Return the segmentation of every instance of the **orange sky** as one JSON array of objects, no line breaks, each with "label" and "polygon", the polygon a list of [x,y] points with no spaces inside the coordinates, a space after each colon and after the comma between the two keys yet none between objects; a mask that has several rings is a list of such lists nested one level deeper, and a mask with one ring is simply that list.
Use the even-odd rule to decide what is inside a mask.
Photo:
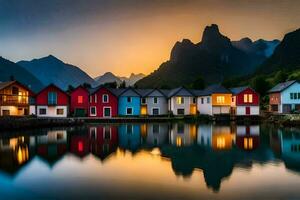
[{"label": "orange sky", "polygon": [[[51,10],[52,7],[47,5],[50,11],[44,15],[35,10],[40,10],[33,6],[19,18],[10,13],[0,15],[0,29],[7,30],[0,33],[0,55],[13,61],[29,60],[51,54],[68,63],[78,66],[93,77],[97,76],[109,71],[118,75],[127,76],[132,72],[148,74],[157,68],[163,62],[169,59],[170,52],[175,42],[184,38],[190,39],[195,43],[200,41],[204,26],[214,23],[218,24],[221,32],[233,40],[248,36],[254,40],[261,38],[266,39],[282,39],[284,33],[300,28],[300,1],[284,0],[217,0],[197,1],[189,0],[185,1],[167,0],[162,4],[160,0],[153,3],[137,3],[132,0],[127,0],[123,3],[101,6],[86,5],[82,8],[74,6],[64,13],[64,10],[56,7]],[[3,15],[8,18],[3,20]]]}]

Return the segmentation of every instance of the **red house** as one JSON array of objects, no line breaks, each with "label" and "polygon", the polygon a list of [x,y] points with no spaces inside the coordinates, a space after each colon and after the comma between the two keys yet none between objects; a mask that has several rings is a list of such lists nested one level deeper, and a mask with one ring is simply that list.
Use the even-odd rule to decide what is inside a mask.
[{"label": "red house", "polygon": [[259,115],[260,113],[259,100],[259,95],[256,91],[249,87],[240,87],[236,88],[232,88],[230,89],[233,94],[232,96],[231,107],[231,113],[235,115],[245,116],[246,115]]},{"label": "red house", "polygon": [[82,86],[79,86],[71,92],[70,95],[71,100],[70,105],[70,114],[73,116],[80,117],[84,117],[88,115],[89,103],[89,90]]},{"label": "red house", "polygon": [[89,117],[97,117],[108,118],[117,116],[118,112],[118,98],[116,93],[120,90],[112,89],[110,89],[103,86],[94,89],[90,92],[89,103]]},{"label": "red house", "polygon": [[37,108],[36,109],[36,113],[38,117],[67,117],[69,104],[69,98],[68,94],[53,84],[51,84],[39,92],[36,96],[36,104]]},{"label": "red house", "polygon": [[88,134],[72,134],[70,137],[70,152],[81,158],[85,157],[86,156],[90,153],[90,142]]},{"label": "red house", "polygon": [[254,125],[252,126],[237,126],[236,143],[239,148],[245,150],[250,151],[254,150],[259,147],[260,143],[260,129],[258,125]]},{"label": "red house", "polygon": [[117,149],[118,143],[118,131],[117,133],[118,128],[116,126],[106,125],[102,125],[98,126],[95,126],[89,127],[89,134],[91,147],[90,148],[92,153],[96,156],[103,160]]}]

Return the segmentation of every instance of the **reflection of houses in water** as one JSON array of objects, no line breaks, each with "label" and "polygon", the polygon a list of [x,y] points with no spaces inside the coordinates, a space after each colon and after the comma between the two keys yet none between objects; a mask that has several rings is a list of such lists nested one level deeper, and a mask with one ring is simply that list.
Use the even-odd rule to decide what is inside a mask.
[{"label": "reflection of houses in water", "polygon": [[52,131],[47,131],[47,135],[34,136],[30,137],[30,144],[31,146],[35,146],[37,154],[52,164],[59,160],[67,151],[68,147],[67,146],[67,134],[66,130],[50,130]]},{"label": "reflection of houses in water", "polygon": [[285,130],[283,133],[283,130],[278,130],[278,134],[280,138],[281,144],[281,153],[282,159],[284,162],[287,168],[289,168],[297,171],[300,172],[300,130],[298,129],[291,129],[289,130]]},{"label": "reflection of houses in water", "polygon": [[[168,124],[153,123],[149,124],[145,124],[146,126],[147,133],[145,139],[144,138],[144,143],[146,143],[146,146],[152,146],[150,147],[156,146],[160,146],[166,143],[168,138]],[[142,125],[141,127],[141,131],[143,134],[143,126],[145,125]]]},{"label": "reflection of houses in water", "polygon": [[119,147],[124,148],[122,149],[127,149],[133,152],[136,152],[139,148],[141,144],[141,129],[143,129],[144,128],[139,125],[141,124],[120,124],[118,128]]},{"label": "reflection of houses in water", "polygon": [[12,173],[16,171],[28,161],[30,157],[29,148],[29,138],[27,137],[17,137],[15,138],[2,138],[0,141],[0,169],[2,169],[7,172]]},{"label": "reflection of houses in water", "polygon": [[197,141],[198,145],[205,147],[206,147],[210,148],[212,145],[212,126],[213,128],[212,124],[205,124],[203,125],[199,125],[198,128],[198,132]]},{"label": "reflection of houses in water", "polygon": [[249,126],[237,126],[236,131],[236,143],[239,148],[246,150],[252,150],[256,149],[259,145],[260,141],[260,137],[259,136],[260,130],[259,125],[253,125]]},{"label": "reflection of houses in water", "polygon": [[117,149],[118,141],[118,137],[117,128],[116,126],[106,125],[102,125],[98,126],[93,126],[89,127],[90,148],[91,152],[102,160],[104,159],[113,152]]},{"label": "reflection of houses in water", "polygon": [[229,126],[213,126],[212,131],[212,148],[215,150],[226,150],[231,149],[233,145],[235,142],[235,133],[233,127]]},{"label": "reflection of houses in water", "polygon": [[193,145],[192,144],[196,141],[197,137],[197,128],[195,124],[176,123],[174,124],[172,124],[172,126],[170,130],[170,142],[172,145],[176,145],[177,147]]},{"label": "reflection of houses in water", "polygon": [[79,131],[81,132],[75,132],[70,135],[70,152],[76,155],[77,156],[82,158],[86,156],[90,153],[90,141],[89,137],[88,130],[83,131],[85,132]]}]

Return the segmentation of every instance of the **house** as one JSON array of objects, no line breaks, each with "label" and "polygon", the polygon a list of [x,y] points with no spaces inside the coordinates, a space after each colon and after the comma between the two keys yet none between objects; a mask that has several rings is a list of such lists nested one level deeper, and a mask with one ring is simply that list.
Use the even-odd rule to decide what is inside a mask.
[{"label": "house", "polygon": [[40,91],[36,96],[36,115],[39,117],[67,117],[68,113],[69,103],[69,98],[68,94],[53,84],[50,84],[50,85]]},{"label": "house", "polygon": [[230,114],[231,102],[231,96],[232,96],[231,92],[227,89],[220,85],[214,85],[207,87],[205,90],[201,91],[194,91],[195,95],[197,95],[198,100],[197,101],[197,108],[200,114],[212,115],[229,114]]},{"label": "house", "polygon": [[256,91],[251,88],[246,86],[247,87],[243,87],[231,88],[230,91],[232,92],[231,105],[231,114],[239,116],[252,115],[259,115],[260,113],[259,100],[259,95]]},{"label": "house", "polygon": [[167,115],[168,113],[168,98],[167,93],[168,95],[168,90],[150,89],[139,89],[135,90],[141,95],[141,115]]},{"label": "house", "polygon": [[223,126],[219,125],[221,126],[213,126],[212,131],[212,149],[215,150],[230,150],[235,142],[235,132],[232,127],[228,126]]},{"label": "house", "polygon": [[148,123],[150,124],[145,124],[147,125],[146,130],[147,128],[147,134],[145,138],[145,142],[144,146],[149,147],[154,147],[161,146],[167,143],[168,143],[168,135],[169,133],[168,124],[162,123]]},{"label": "house", "polygon": [[4,82],[0,83],[0,116],[20,116],[29,115],[29,98],[32,97],[33,93],[32,91],[22,84],[17,81],[10,81],[8,82]]},{"label": "house", "polygon": [[300,109],[300,84],[298,81],[294,80],[293,81],[289,81],[282,83],[280,83],[275,86],[270,90],[268,91],[269,97],[269,111],[276,113],[290,113],[293,111],[299,111]]},{"label": "house", "polygon": [[118,115],[123,116],[139,116],[141,112],[141,98],[139,93],[134,89],[129,87],[130,88],[123,89],[119,89],[117,90],[118,96]]},{"label": "house", "polygon": [[212,145],[212,133],[213,125],[211,124],[201,124],[198,126],[197,135],[197,143],[198,145],[208,149],[210,149]]},{"label": "house", "polygon": [[70,152],[80,158],[83,158],[90,154],[90,142],[89,131],[83,132],[77,131],[79,132],[74,132],[71,134],[70,135],[70,140],[69,145],[70,143],[69,149],[70,147]]},{"label": "house", "polygon": [[82,86],[79,86],[70,92],[70,114],[71,116],[80,117],[84,117],[88,116],[89,104],[89,93],[88,89]]},{"label": "house", "polygon": [[141,145],[141,128],[140,124],[135,124],[129,123],[131,124],[122,124],[118,126],[118,130],[119,146],[121,149],[125,150],[125,149],[130,151],[134,153],[137,152]]},{"label": "house", "polygon": [[195,95],[189,90],[183,87],[179,87],[171,90],[170,91],[168,95],[168,103],[169,111],[170,111],[175,115],[196,115],[197,113],[197,99]]},{"label": "house", "polygon": [[236,145],[241,149],[249,151],[254,150],[259,147],[260,141],[260,130],[259,125],[252,125],[248,126],[242,125],[238,125],[236,128]]},{"label": "house", "polygon": [[98,87],[90,90],[89,101],[89,112],[88,116],[90,117],[94,117],[107,118],[116,117],[118,114],[118,99],[117,95],[120,90],[116,89],[110,89],[103,86]]}]

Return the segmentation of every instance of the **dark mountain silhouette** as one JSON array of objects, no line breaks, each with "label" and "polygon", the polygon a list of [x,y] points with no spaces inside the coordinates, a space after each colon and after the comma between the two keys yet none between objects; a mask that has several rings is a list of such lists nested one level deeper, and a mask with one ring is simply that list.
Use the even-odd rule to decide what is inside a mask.
[{"label": "dark mountain silhouette", "polygon": [[149,75],[136,83],[137,86],[142,88],[151,87],[177,87],[177,86],[190,84],[198,78],[202,76],[207,84],[222,82],[225,78],[236,76],[246,75],[254,72],[257,66],[261,64],[266,58],[266,56],[254,53],[250,53],[233,45],[230,39],[220,33],[217,25],[214,24],[206,27],[203,34],[202,41],[196,44],[187,39],[182,40],[182,42],[176,42],[171,52],[170,60],[161,64],[159,68]]},{"label": "dark mountain silhouette", "polygon": [[270,58],[269,58],[258,68],[257,73],[271,73],[280,70],[285,70],[289,71],[293,70],[300,69],[300,29],[298,29],[292,32],[288,33],[287,33],[282,41],[276,48],[274,52]]},{"label": "dark mountain silhouette", "polygon": [[45,85],[49,85],[49,84],[53,83],[62,89],[66,90],[70,84],[75,87],[81,84],[86,83],[93,85],[95,84],[95,81],[86,73],[79,68],[73,65],[67,64],[55,57],[50,55],[39,59],[34,59],[30,61],[21,61],[16,64],[18,64],[30,72]]},{"label": "dark mountain silhouette", "polygon": [[119,85],[120,84],[124,81],[125,81],[126,86],[132,86],[139,80],[145,77],[145,75],[141,73],[137,74],[131,73],[132,74],[128,77],[121,77],[117,76],[110,72],[106,72],[106,73],[102,75],[97,77],[94,79],[97,83],[99,85],[107,83],[115,82]]},{"label": "dark mountain silhouette", "polygon": [[0,81],[2,82],[9,81],[12,79],[17,80],[27,86],[32,90],[35,92],[39,91],[44,85],[43,85],[41,81],[40,81],[33,75],[25,69],[19,65],[15,63],[0,57]]}]

